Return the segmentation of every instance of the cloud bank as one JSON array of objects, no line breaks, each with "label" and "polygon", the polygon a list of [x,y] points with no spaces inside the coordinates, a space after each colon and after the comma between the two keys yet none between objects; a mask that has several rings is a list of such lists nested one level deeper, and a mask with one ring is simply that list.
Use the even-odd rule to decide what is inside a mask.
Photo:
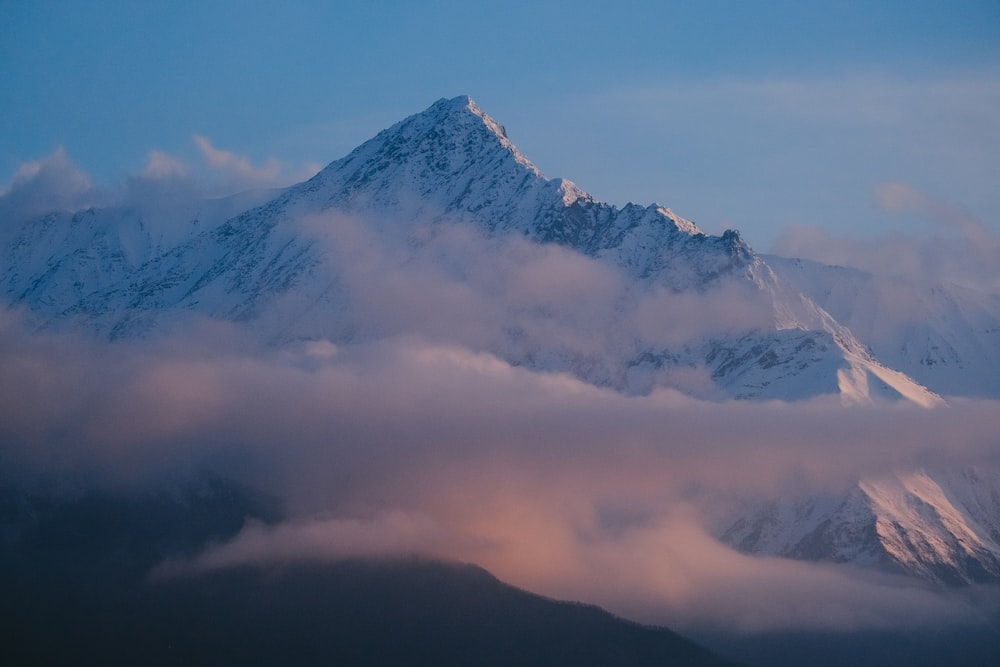
[{"label": "cloud bank", "polygon": [[712,539],[707,528],[718,494],[843,489],[858,477],[904,467],[954,465],[999,466],[993,401],[961,401],[933,412],[899,404],[844,409],[836,400],[796,404],[707,403],[668,390],[637,398],[593,387],[564,374],[534,373],[464,347],[411,336],[391,336],[373,344],[338,346],[318,341],[289,350],[260,349],[234,329],[211,321],[175,336],[142,342],[104,344],[60,334],[27,334],[20,315],[6,311],[0,320],[0,433],[4,478],[30,484],[53,476],[123,488],[144,488],[160,480],[208,468],[275,495],[287,506],[287,520],[276,526],[249,525],[232,542],[210,548],[190,562],[166,564],[161,574],[247,563],[335,559],[353,555],[417,554],[476,562],[516,585],[550,595],[598,603],[629,617],[685,628],[712,626],[743,633],[796,627],[841,630],[976,621],[982,611],[961,596],[943,597],[906,582],[838,567],[745,557]]}]

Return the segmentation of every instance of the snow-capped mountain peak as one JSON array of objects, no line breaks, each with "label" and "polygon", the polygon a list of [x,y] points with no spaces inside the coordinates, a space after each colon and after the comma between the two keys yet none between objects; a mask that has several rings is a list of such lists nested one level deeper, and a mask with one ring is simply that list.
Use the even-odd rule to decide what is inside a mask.
[{"label": "snow-capped mountain peak", "polygon": [[[438,101],[424,111],[413,115],[384,130],[343,158],[332,163],[302,187],[307,191],[328,193],[324,206],[399,206],[406,199],[447,206],[452,214],[463,207],[485,206],[498,200],[508,200],[524,194],[525,187],[547,182],[541,172],[510,142],[503,127],[487,115],[467,95]],[[429,213],[431,208],[427,205],[422,213]],[[362,202],[363,197],[371,197],[370,201]]]},{"label": "snow-capped mountain peak", "polygon": [[[361,220],[385,241],[407,245],[425,230],[444,224],[465,227],[484,237],[523,239],[538,246],[556,245],[612,270],[625,287],[604,310],[608,321],[587,321],[588,346],[580,346],[579,314],[566,315],[575,328],[544,339],[524,334],[552,328],[565,304],[556,302],[540,309],[510,308],[510,317],[493,336],[493,352],[511,362],[549,371],[570,371],[593,383],[641,394],[663,384],[689,392],[690,368],[709,375],[724,397],[794,399],[837,392],[854,403],[882,394],[934,404],[934,394],[879,364],[853,336],[807,298],[787,288],[735,229],[713,237],[662,205],[620,207],[597,201],[569,179],[547,179],[510,141],[505,130],[467,96],[441,100],[381,132],[310,179],[281,192],[271,200],[220,222],[194,227],[172,247],[161,247],[128,263],[119,261],[118,240],[132,223],[122,222],[110,231],[110,241],[83,251],[71,246],[58,250],[73,260],[56,258],[24,268],[31,243],[8,249],[6,259],[19,290],[6,287],[10,299],[30,306],[51,323],[70,316],[113,338],[141,334],[175,313],[188,311],[246,323],[271,342],[304,338],[354,339],[362,331],[347,310],[354,297],[342,265],[301,221],[335,212]],[[650,316],[646,303],[673,302],[660,294],[690,294],[711,303],[734,290],[740,293],[740,310],[758,309],[754,316],[727,317],[735,304],[724,299],[714,323],[684,337],[659,334],[649,320],[678,329],[669,306]],[[73,291],[24,290],[23,285],[43,285],[45,271],[74,262],[88,265],[96,252],[101,281],[81,270]],[[546,322],[521,322],[526,312]],[[382,327],[372,326],[368,335],[384,335]]]}]

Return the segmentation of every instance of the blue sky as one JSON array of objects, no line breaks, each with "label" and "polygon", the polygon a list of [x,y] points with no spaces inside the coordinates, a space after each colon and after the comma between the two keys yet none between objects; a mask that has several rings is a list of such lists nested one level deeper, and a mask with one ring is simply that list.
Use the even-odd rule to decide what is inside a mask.
[{"label": "blue sky", "polygon": [[[965,213],[995,232],[1000,224],[1000,1],[883,2],[392,2],[68,2],[0,0],[0,128],[0,183],[9,184],[20,167],[62,150],[94,182],[113,186],[146,168],[153,150],[209,180],[210,172],[240,163],[265,180],[288,183],[340,156],[384,127],[443,98],[467,93],[506,127],[511,138],[548,176],[569,178],[603,201],[665,204],[714,233],[736,226],[757,249],[767,250],[792,226],[817,227],[833,235],[873,238],[899,233],[932,235],[938,208],[913,204],[934,201]],[[890,206],[879,194],[887,184],[903,185],[913,193],[906,206]]]}]

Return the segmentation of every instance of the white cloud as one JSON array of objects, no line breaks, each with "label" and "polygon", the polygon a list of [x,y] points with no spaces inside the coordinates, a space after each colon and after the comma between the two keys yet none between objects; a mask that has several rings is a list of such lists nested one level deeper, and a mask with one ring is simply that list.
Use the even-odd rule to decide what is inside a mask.
[{"label": "white cloud", "polygon": [[[689,295],[632,286],[615,267],[560,246],[536,244],[518,236],[495,239],[468,225],[411,226],[409,235],[400,234],[393,220],[373,221],[329,213],[305,220],[305,231],[324,247],[334,274],[328,279],[344,292],[345,321],[352,322],[354,335],[367,339],[411,335],[439,343],[491,351],[508,360],[554,370],[584,369],[589,380],[639,393],[649,391],[653,367],[631,373],[626,368],[644,350],[675,349],[708,336],[774,326],[770,304],[757,289],[726,285]],[[679,365],[657,371],[668,386],[706,388],[706,377]],[[321,323],[303,335],[328,335],[329,325]]]},{"label": "white cloud", "polygon": [[209,165],[233,181],[248,186],[275,185],[279,183],[283,174],[282,162],[270,157],[262,166],[255,166],[247,157],[241,156],[233,152],[215,147],[209,138],[199,135],[194,135],[194,140],[203,157]]},{"label": "white cloud", "polygon": [[[474,561],[514,584],[551,595],[598,602],[631,617],[689,628],[706,623],[748,633],[787,628],[852,629],[941,622],[974,614],[964,600],[944,599],[881,575],[867,580],[844,568],[743,557],[717,542],[706,531],[691,491],[769,493],[788,488],[840,489],[862,476],[902,467],[955,462],[996,466],[996,402],[955,401],[950,408],[926,411],[896,404],[844,409],[837,400],[782,403],[701,402],[668,390],[633,398],[581,382],[566,374],[529,372],[482,351],[527,352],[560,345],[583,358],[630,349],[614,332],[631,328],[669,346],[736,326],[757,327],[764,310],[736,288],[691,297],[656,291],[635,294],[612,268],[559,247],[487,238],[465,227],[414,228],[412,236],[393,244],[373,225],[329,214],[305,223],[330,255],[351,298],[349,316],[374,342],[360,346],[312,341],[301,350],[259,350],[226,325],[211,323],[169,338],[110,346],[48,333],[26,334],[12,313],[0,313],[0,436],[5,470],[15,475],[72,473],[104,482],[144,484],[167,471],[212,467],[279,496],[289,506],[290,520],[276,527],[249,526],[233,542],[207,550],[189,566],[207,568],[282,560],[411,553]],[[199,144],[209,164],[242,183],[277,178],[280,167],[254,164],[203,139]],[[878,190],[879,201],[902,214],[949,211],[910,186],[896,184]],[[808,230],[787,242],[857,261],[860,246]],[[155,151],[147,163],[146,180],[183,179],[183,165]],[[887,255],[912,274],[928,261],[918,245],[907,256],[874,251],[863,259],[884,269]],[[948,229],[971,244],[969,221],[948,221]],[[512,312],[522,327],[523,349],[507,334]],[[41,163],[22,175],[30,183],[46,169]],[[51,160],[72,178],[64,154]]]},{"label": "white cloud", "polygon": [[56,210],[76,210],[101,203],[105,197],[96,189],[87,175],[72,162],[63,148],[59,147],[50,155],[37,160],[24,163],[20,166],[9,184],[0,191],[0,216],[4,217],[4,222],[13,221]]},{"label": "white cloud", "polygon": [[245,157],[215,147],[209,139],[197,135],[195,140],[209,169],[193,167],[177,157],[160,150],[150,150],[141,169],[128,175],[122,184],[96,184],[68,155],[64,148],[59,147],[51,155],[21,164],[6,185],[0,185],[0,228],[14,226],[28,218],[53,211],[76,211],[91,207],[125,206],[141,210],[147,221],[166,219],[168,225],[198,209],[199,201],[207,197],[221,197],[247,190],[285,186],[308,179],[320,170],[320,165],[312,163],[291,167],[273,158],[258,167]]},{"label": "white cloud", "polygon": [[146,165],[142,172],[143,177],[150,179],[176,179],[185,177],[189,173],[186,165],[178,159],[158,150],[152,150],[148,153]]},{"label": "white cloud", "polygon": [[773,251],[778,255],[811,259],[833,265],[856,267],[877,275],[906,279],[913,284],[928,287],[941,283],[951,283],[986,292],[1000,293],[1000,235],[966,210],[949,202],[940,200],[906,183],[883,183],[874,187],[873,198],[877,206],[890,213],[910,221],[910,227],[921,226],[930,229],[930,234],[907,234],[895,233],[881,238],[871,239],[843,236],[837,237],[818,227],[798,226],[787,228],[774,244]]},{"label": "white cloud", "polygon": [[199,568],[293,559],[330,560],[352,555],[419,554],[477,562],[514,584],[550,595],[600,603],[631,617],[689,628],[708,625],[749,632],[796,627],[846,630],[969,620],[976,612],[965,599],[940,597],[889,577],[861,575],[846,568],[742,557],[710,537],[703,528],[701,499],[716,493],[775,493],[787,489],[839,490],[860,476],[903,467],[965,464],[998,467],[995,401],[954,401],[948,409],[924,410],[899,404],[845,409],[836,400],[799,403],[700,402],[669,391],[631,398],[560,375],[535,373],[463,347],[395,337],[370,345],[309,345],[300,352],[257,349],[227,327],[197,330],[165,339],[109,345],[53,334],[28,333],[10,312],[0,320],[0,436],[6,479],[64,473],[99,483],[147,486],[165,473],[209,467],[282,498],[289,512],[288,522],[275,527],[249,526],[233,542],[206,550],[194,565]]}]

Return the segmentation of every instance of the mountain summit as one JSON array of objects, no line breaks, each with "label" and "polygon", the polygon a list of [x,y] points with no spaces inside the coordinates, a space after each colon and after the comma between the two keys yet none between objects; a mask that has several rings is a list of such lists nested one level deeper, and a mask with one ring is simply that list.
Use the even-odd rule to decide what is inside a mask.
[{"label": "mountain summit", "polygon": [[[308,193],[323,208],[335,207],[355,211],[363,209],[400,212],[405,205],[409,216],[436,216],[461,214],[489,210],[495,214],[484,222],[495,229],[512,213],[511,209],[525,207],[525,199],[544,199],[543,190],[558,190],[560,186],[546,180],[538,169],[507,139],[505,129],[487,116],[470,98],[462,96],[449,100],[440,100],[421,113],[412,116],[381,132],[345,157],[330,164],[301,188],[302,194]],[[583,196],[575,187],[567,186],[567,197]]]},{"label": "mountain summit", "polygon": [[[518,233],[540,243],[557,243],[591,255],[609,255],[616,249],[623,251],[632,243],[672,245],[698,237],[702,243],[708,240],[694,224],[659,206],[641,207],[630,204],[622,210],[596,201],[569,179],[547,179],[509,140],[505,129],[467,96],[437,100],[431,107],[390,127],[321,171],[318,175],[295,190],[322,208],[397,217],[407,220],[467,222],[497,234]],[[720,241],[730,249],[743,247],[735,231]],[[652,263],[637,268],[645,277],[664,267]],[[686,269],[705,274],[692,265]]]}]

